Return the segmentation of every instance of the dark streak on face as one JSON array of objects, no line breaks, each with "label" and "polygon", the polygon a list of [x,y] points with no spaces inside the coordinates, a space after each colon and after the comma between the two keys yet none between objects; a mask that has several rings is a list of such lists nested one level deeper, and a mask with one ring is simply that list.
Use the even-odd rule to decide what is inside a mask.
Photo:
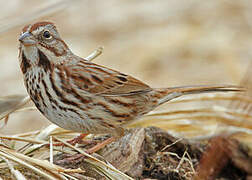
[{"label": "dark streak on face", "polygon": [[45,71],[46,72],[49,70],[53,69],[52,68],[51,64],[49,60],[43,52],[38,49],[38,53],[39,57],[38,66],[42,67]]},{"label": "dark streak on face", "polygon": [[24,75],[27,71],[31,66],[28,61],[28,60],[25,55],[23,51],[20,53],[22,53],[21,56],[22,58],[20,66],[23,73]]},{"label": "dark streak on face", "polygon": [[[63,50],[61,53],[57,48],[50,46],[43,42],[39,42],[40,45],[53,53],[55,53],[53,54],[57,57],[65,55],[67,51],[64,49]],[[67,47],[66,45],[65,47]]]}]

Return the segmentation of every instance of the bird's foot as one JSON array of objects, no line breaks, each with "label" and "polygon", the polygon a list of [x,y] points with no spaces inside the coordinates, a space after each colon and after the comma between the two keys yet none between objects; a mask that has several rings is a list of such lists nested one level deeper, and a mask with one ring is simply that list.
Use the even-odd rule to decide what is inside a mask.
[{"label": "bird's foot", "polygon": [[[65,164],[74,163],[72,162],[77,163],[82,161],[82,160],[86,158],[87,157],[83,154],[75,154],[61,160],[59,160],[56,162],[55,163],[60,165],[61,164]],[[92,154],[98,151],[107,145],[113,142],[116,138],[115,137],[111,137],[105,140],[100,143],[97,144],[91,148],[87,149],[85,152],[89,154]]]},{"label": "bird's foot", "polygon": [[[82,140],[89,134],[85,134],[83,133],[78,136],[66,142],[74,146],[77,144],[92,144],[93,142],[94,141],[86,140]],[[65,146],[65,144],[63,143],[54,143],[53,146]],[[46,145],[49,146],[49,144]]]}]

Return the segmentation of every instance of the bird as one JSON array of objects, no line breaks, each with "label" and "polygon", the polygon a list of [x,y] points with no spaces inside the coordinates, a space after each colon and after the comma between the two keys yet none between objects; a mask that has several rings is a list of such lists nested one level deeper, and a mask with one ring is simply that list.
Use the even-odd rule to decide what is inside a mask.
[{"label": "bird", "polygon": [[30,97],[37,108],[48,120],[62,128],[82,133],[79,138],[84,138],[87,134],[111,134],[110,138],[98,144],[88,152],[93,153],[110,143],[122,137],[128,124],[140,118],[157,107],[171,100],[181,96],[192,94],[218,92],[228,92],[243,91],[242,87],[231,85],[200,85],[160,88],[154,88],[139,80],[129,75],[113,69],[97,64],[75,55],[61,37],[54,23],[47,21],[40,21],[25,26],[22,31],[19,37],[19,62],[23,77],[25,86]]}]

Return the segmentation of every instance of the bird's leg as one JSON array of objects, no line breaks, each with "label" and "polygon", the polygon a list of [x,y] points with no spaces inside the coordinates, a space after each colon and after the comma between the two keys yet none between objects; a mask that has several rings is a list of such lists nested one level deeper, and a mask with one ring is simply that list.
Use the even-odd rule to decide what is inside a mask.
[{"label": "bird's leg", "polygon": [[86,151],[87,153],[91,154],[95,152],[96,152],[104,147],[109,144],[113,142],[114,141],[115,141],[124,136],[125,131],[126,130],[121,127],[117,127],[116,129],[115,127],[115,132],[114,136],[111,137],[97,144],[91,148]]},{"label": "bird's leg", "polygon": [[111,143],[117,139],[115,137],[111,137],[99,143],[93,147],[85,151],[89,154],[91,154],[98,151],[99,150],[103,148],[107,145]]},{"label": "bird's leg", "polygon": [[[81,143],[88,144],[90,143],[90,141],[82,140],[89,134],[85,134],[83,133],[78,136],[66,142],[68,143],[74,146],[74,145],[78,143],[81,144]],[[57,144],[52,144],[55,146],[64,146],[64,143],[55,143]]]},{"label": "bird's leg", "polygon": [[72,145],[74,145],[78,143],[79,144],[83,143],[87,144],[85,143],[89,144],[89,141],[84,140],[86,141],[83,140],[88,134],[83,133],[78,136],[66,142]]},{"label": "bird's leg", "polygon": [[[117,140],[122,137],[123,137],[124,133],[124,129],[120,127],[115,129],[116,134],[113,134],[115,135],[97,144],[91,148],[90,148],[85,151],[86,153],[91,154],[96,152],[103,148],[107,145]],[[58,161],[57,163],[62,164],[69,163],[74,161],[78,162],[82,161],[83,158],[85,158],[85,155],[81,154],[76,154],[68,158],[63,159]]]},{"label": "bird's leg", "polygon": [[[86,155],[80,154],[76,154],[69,157],[65,158],[56,162],[56,164],[60,165],[67,164],[75,162],[75,163],[80,162],[87,157],[84,156]],[[115,137],[111,137],[105,140],[100,143],[99,143],[93,147],[85,151],[86,153],[91,154],[96,152],[104,147],[109,144],[116,140],[116,138]]]}]

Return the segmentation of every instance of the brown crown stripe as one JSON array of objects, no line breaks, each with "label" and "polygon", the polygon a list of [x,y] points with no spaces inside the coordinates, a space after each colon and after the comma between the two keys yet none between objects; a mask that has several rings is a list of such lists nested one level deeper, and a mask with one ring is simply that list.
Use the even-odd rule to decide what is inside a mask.
[{"label": "brown crown stripe", "polygon": [[46,73],[47,71],[52,69],[52,68],[51,64],[49,60],[46,56],[42,51],[38,49],[39,60],[38,65],[39,66],[43,68]]},{"label": "brown crown stripe", "polygon": [[29,62],[25,55],[23,51],[22,52],[22,57],[21,55],[22,58],[20,66],[23,73],[25,74],[27,71],[31,66],[29,63]]},{"label": "brown crown stripe", "polygon": [[55,25],[51,22],[45,21],[44,22],[40,22],[36,23],[31,26],[30,31],[31,32],[37,29],[41,26],[45,26],[50,24],[54,26]]},{"label": "brown crown stripe", "polygon": [[22,30],[23,33],[27,31],[31,24],[29,24],[25,26]]}]

